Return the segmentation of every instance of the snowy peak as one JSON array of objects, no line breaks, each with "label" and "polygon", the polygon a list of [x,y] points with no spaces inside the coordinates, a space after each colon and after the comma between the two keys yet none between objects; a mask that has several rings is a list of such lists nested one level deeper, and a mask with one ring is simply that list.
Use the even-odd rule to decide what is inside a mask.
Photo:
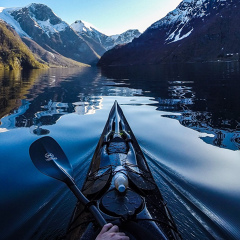
[{"label": "snowy peak", "polygon": [[84,31],[86,32],[90,30],[91,29],[87,28],[83,22],[84,21],[78,20],[76,21],[70,25],[74,31],[76,31],[78,33],[82,33]]},{"label": "snowy peak", "polygon": [[183,0],[176,9],[168,13],[165,17],[151,25],[149,29],[158,29],[160,28],[169,29],[166,35],[166,40],[165,38],[166,43],[170,43],[178,41],[190,36],[194,30],[194,26],[190,23],[196,20],[201,20],[204,25],[204,20],[212,14],[216,14],[223,8],[232,4],[235,0]]},{"label": "snowy peak", "polygon": [[119,34],[108,36],[104,34],[99,31],[92,25],[86,22],[81,20],[78,20],[71,24],[71,28],[78,34],[81,36],[87,36],[91,38],[95,41],[102,45],[107,50],[108,50],[114,47],[119,44],[125,44],[130,42],[135,38],[139,37],[141,33],[136,29],[132,30],[128,30],[125,32],[121,34]]},{"label": "snowy peak", "polygon": [[33,25],[39,29],[49,37],[51,33],[52,34],[62,31],[64,31],[69,25],[54,14],[52,10],[48,7],[46,5],[34,3],[26,7],[20,8],[16,10],[12,11],[9,11],[10,15],[14,18],[14,20],[21,23],[23,20],[29,22],[27,23],[32,22]]},{"label": "snowy peak", "polygon": [[107,36],[106,35],[102,33],[97,30],[96,29],[93,25],[87,22],[81,20],[77,20],[72,24],[70,26],[78,35],[83,37],[87,37],[93,40],[102,45],[102,43]]},{"label": "snowy peak", "polygon": [[94,31],[94,30],[97,31],[94,26],[87,22],[80,20],[75,21],[73,24],[70,25],[74,31],[75,31],[80,34],[83,32],[89,32],[87,33]]},{"label": "snowy peak", "polygon": [[54,12],[47,6],[43,4],[39,4],[33,3],[26,7],[26,9],[28,9],[30,16],[31,16],[35,19],[39,21],[45,22],[43,21],[49,21],[50,24],[55,25],[61,23],[62,21],[59,17],[58,18]]},{"label": "snowy peak", "polygon": [[28,29],[30,24],[36,27],[44,33],[49,37],[50,35],[64,30],[70,26],[54,14],[52,10],[48,7],[46,5],[34,3],[26,7],[20,8],[0,8],[0,18],[13,27],[18,34],[23,37],[24,36],[29,37]]},{"label": "snowy peak", "polygon": [[115,41],[115,45],[128,43],[133,42],[131,41],[135,38],[137,38],[142,34],[138,31],[140,30],[135,29],[132,29],[128,30],[121,34],[115,35],[110,36],[110,38],[114,40]]},{"label": "snowy peak", "polygon": [[30,36],[24,31],[23,30],[20,25],[13,17],[11,14],[11,12],[17,11],[18,9],[22,9],[20,8],[5,8],[1,7],[0,10],[0,19],[1,19],[8,24],[22,37],[29,37],[30,39]]}]

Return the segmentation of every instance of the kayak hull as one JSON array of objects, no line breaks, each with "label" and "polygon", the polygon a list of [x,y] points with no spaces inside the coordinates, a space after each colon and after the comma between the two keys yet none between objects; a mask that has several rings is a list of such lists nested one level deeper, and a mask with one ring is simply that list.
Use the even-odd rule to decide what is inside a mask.
[{"label": "kayak hull", "polygon": [[[85,239],[95,239],[100,230],[93,217],[88,210],[88,206],[94,204],[99,210],[108,223],[110,222],[119,226],[120,231],[125,232],[131,240],[138,239],[151,239],[156,240],[165,239],[182,239],[179,233],[158,187],[155,181],[142,151],[118,103],[115,101],[106,124],[95,151],[84,183],[82,189],[83,194],[90,200],[90,204],[85,206],[78,202],[75,209],[67,232],[66,239],[74,240]],[[118,173],[118,169],[124,169],[124,173],[128,179],[126,192],[119,192],[114,185],[114,177]]]}]

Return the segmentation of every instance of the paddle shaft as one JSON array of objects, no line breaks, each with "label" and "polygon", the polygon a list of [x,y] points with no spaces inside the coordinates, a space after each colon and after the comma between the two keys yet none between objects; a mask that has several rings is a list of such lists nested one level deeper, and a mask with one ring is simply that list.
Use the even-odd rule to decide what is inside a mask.
[{"label": "paddle shaft", "polygon": [[[74,183],[72,184],[67,184],[69,188],[74,194],[77,198],[83,205],[87,205],[89,202],[89,201],[82,193]],[[94,205],[90,205],[88,208],[89,210],[93,215],[100,226],[101,227],[108,223],[106,221],[103,217],[99,211]]]}]

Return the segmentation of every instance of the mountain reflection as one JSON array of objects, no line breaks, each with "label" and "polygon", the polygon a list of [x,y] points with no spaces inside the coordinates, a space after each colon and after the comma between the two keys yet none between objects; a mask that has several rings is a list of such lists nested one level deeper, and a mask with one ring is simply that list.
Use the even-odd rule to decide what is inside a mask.
[{"label": "mountain reflection", "polygon": [[46,126],[55,124],[62,115],[73,113],[80,115],[93,114],[102,107],[103,96],[144,96],[150,98],[157,110],[169,112],[165,117],[176,119],[184,126],[206,134],[206,137],[201,137],[204,142],[216,146],[236,150],[240,148],[240,97],[239,93],[240,87],[239,77],[240,73],[239,63],[220,63],[188,64],[130,67],[115,67],[99,69],[93,68],[56,69],[40,70],[34,70],[25,72],[17,71],[10,71],[0,72],[0,133],[18,127],[28,127],[31,133],[39,135],[45,135],[49,133]]},{"label": "mountain reflection", "polygon": [[90,114],[94,114],[96,110],[101,108],[102,98],[88,99],[85,98],[84,101],[73,103],[68,103],[54,102],[50,99],[48,103],[49,104],[41,106],[43,110],[32,114],[32,116],[28,113],[30,102],[22,99],[22,105],[16,110],[11,114],[6,116],[1,119],[1,129],[9,130],[18,127],[29,127],[32,133],[39,135],[45,135],[49,133],[49,131],[45,129],[41,128],[41,126],[46,125],[51,125],[55,124],[58,119],[63,115],[75,112],[76,114],[81,115]]},{"label": "mountain reflection", "polygon": [[[240,100],[239,63],[235,63],[218,63],[166,65],[142,67],[133,67],[129,68],[119,67],[102,69],[102,74],[109,78],[115,79],[115,82],[123,84],[127,83],[129,88],[141,88],[145,96],[153,97],[153,100],[157,102],[151,105],[156,106],[158,111],[168,111],[172,112],[163,116],[173,118],[179,121],[184,126],[206,134],[206,137],[200,137],[204,142],[220,147],[235,150],[240,149],[240,110],[239,106]],[[175,115],[173,112],[181,113]],[[126,81],[123,79],[129,79]]]},{"label": "mountain reflection", "polygon": [[[49,134],[49,130],[46,129],[47,125],[54,125],[62,115],[73,113],[80,115],[93,114],[98,110],[102,108],[102,96],[128,96],[141,95],[142,91],[137,89],[117,87],[113,81],[102,77],[98,69],[90,68],[74,68],[72,69],[51,69],[43,71],[35,70],[28,72],[24,72],[16,77],[11,75],[11,72],[6,72],[0,81],[1,85],[1,92],[0,96],[2,100],[1,103],[7,102],[0,105],[0,117],[3,116],[0,120],[0,133],[15,128],[25,127],[30,128],[30,132],[34,134],[41,135]],[[14,96],[6,93],[10,92],[10,90],[16,93]]]}]

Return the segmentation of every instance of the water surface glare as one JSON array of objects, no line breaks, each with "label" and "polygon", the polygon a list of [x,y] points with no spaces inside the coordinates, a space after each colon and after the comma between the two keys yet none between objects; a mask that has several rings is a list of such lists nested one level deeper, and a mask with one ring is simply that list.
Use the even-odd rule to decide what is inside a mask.
[{"label": "water surface glare", "polygon": [[32,142],[43,136],[50,136],[58,141],[72,164],[78,186],[82,185],[94,151],[114,101],[118,101],[147,159],[156,181],[184,239],[190,240],[197,239],[240,239],[240,177],[239,173],[240,165],[240,94],[240,72],[239,63],[207,63],[201,64],[169,65],[142,67],[100,69],[94,68],[36,70],[25,72],[0,72],[0,156],[1,196],[0,200],[1,216],[1,239],[9,240],[14,239],[58,239],[64,235],[76,201],[64,184],[40,173],[31,162],[29,155],[29,148]]}]

